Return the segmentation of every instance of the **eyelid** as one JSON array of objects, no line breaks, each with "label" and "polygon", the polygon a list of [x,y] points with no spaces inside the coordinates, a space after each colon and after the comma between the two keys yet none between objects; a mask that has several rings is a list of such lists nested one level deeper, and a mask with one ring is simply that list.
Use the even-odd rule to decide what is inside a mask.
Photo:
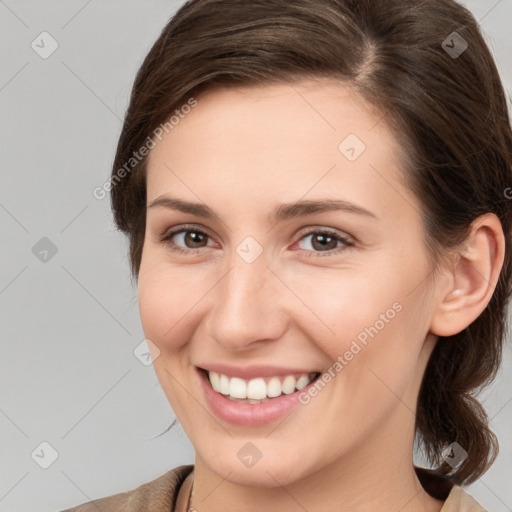
[{"label": "eyelid", "polygon": [[301,229],[298,233],[299,240],[308,235],[316,233],[323,233],[331,235],[339,238],[345,240],[355,243],[356,242],[356,238],[343,231],[333,228],[323,226],[319,225],[311,225]]},{"label": "eyelid", "polygon": [[161,239],[166,238],[173,235],[183,231],[194,231],[201,232],[207,235],[212,238],[208,230],[204,227],[200,225],[196,224],[179,224],[181,225],[174,226],[164,231],[164,232],[160,237]]},{"label": "eyelid", "polygon": [[[338,254],[342,251],[352,248],[355,244],[355,238],[334,228],[330,228],[322,226],[315,225],[302,228],[295,236],[298,239],[293,243],[292,247],[297,245],[302,240],[306,237],[316,234],[324,234],[332,236],[345,244],[344,248],[341,246],[325,251],[312,251],[300,249],[309,255],[306,257],[326,256]],[[199,254],[204,249],[208,248],[208,245],[203,247],[195,248],[187,248],[170,243],[170,239],[177,234],[188,231],[194,231],[206,235],[209,239],[214,240],[208,230],[202,226],[197,224],[182,224],[171,228],[165,231],[162,235],[158,237],[160,242],[171,248],[171,250],[183,253],[195,253]]]},{"label": "eyelid", "polygon": [[339,246],[325,251],[317,251],[298,249],[303,251],[305,258],[316,257],[322,257],[337,256],[346,251],[354,248],[356,244],[355,238],[334,228],[331,228],[319,226],[309,226],[300,232],[298,236],[298,240],[291,246],[294,247],[300,243],[306,237],[317,234],[324,234],[333,237],[343,244]]},{"label": "eyelid", "polygon": [[[158,236],[158,241],[166,245],[172,245],[170,241],[171,238],[176,235],[183,232],[191,231],[199,233],[206,235],[209,239],[213,240],[215,238],[210,234],[209,230],[202,226],[197,224],[181,224],[168,229],[161,235]],[[180,248],[186,251],[199,252],[199,249],[207,248],[205,247],[195,249],[186,248],[179,246],[175,246],[175,248]]]}]

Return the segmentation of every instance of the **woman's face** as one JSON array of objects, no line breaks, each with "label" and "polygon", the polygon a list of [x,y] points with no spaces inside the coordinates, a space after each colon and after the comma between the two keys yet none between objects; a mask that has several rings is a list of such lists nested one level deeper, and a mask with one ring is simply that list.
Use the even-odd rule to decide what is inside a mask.
[{"label": "woman's face", "polygon": [[[436,339],[429,331],[439,294],[428,263],[418,201],[401,182],[400,150],[385,125],[385,117],[372,111],[360,98],[340,85],[325,81],[260,88],[222,89],[208,92],[151,151],[147,173],[147,225],[139,278],[140,312],[145,335],[160,351],[153,364],[172,407],[196,451],[196,462],[233,482],[272,487],[296,481],[332,464],[387,464],[412,452],[417,393],[426,364]],[[254,403],[239,400],[248,389]],[[309,377],[323,374],[308,385]]]}]

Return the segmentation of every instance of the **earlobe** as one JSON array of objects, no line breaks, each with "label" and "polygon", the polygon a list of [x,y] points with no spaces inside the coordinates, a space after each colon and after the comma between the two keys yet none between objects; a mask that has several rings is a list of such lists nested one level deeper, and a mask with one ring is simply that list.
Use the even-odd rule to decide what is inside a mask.
[{"label": "earlobe", "polygon": [[505,241],[501,224],[495,214],[486,214],[477,218],[473,223],[469,234],[450,267],[446,269],[449,279],[449,283],[439,295],[439,300],[431,322],[430,332],[435,335],[444,337],[454,335],[462,331],[475,320],[484,311],[492,297],[504,261]]}]

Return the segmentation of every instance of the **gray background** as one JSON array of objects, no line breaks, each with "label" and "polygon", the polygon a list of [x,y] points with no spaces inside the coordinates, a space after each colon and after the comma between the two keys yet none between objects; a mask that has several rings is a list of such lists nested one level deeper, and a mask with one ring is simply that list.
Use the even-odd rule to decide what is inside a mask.
[{"label": "gray background", "polygon": [[[113,228],[108,199],[96,200],[91,192],[107,180],[135,72],[168,19],[182,1],[32,1],[0,0],[1,69],[0,74],[2,185],[0,189],[0,207],[2,258],[0,267],[1,331],[0,383],[0,512],[60,510],[92,499],[131,489],[181,464],[193,463],[193,449],[179,426],[153,440],[175,417],[158,383],[152,365],[146,366],[132,353],[144,338],[139,319],[136,292],[130,281],[126,240]],[[499,459],[483,478],[467,489],[491,512],[512,511],[512,351],[509,343],[498,379],[481,396],[501,445]],[[465,3],[480,21],[509,92],[512,88],[511,0],[474,0]],[[44,60],[31,46],[34,39],[39,52],[49,51],[52,43],[48,36],[37,37],[45,30],[57,41],[58,49]],[[41,442],[48,442],[59,455],[46,470],[40,466],[50,462],[51,450]]]}]

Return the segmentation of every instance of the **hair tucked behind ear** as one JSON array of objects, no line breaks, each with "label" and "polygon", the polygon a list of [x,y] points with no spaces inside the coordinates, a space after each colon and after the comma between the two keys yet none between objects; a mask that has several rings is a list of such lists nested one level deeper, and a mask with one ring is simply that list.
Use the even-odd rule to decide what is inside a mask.
[{"label": "hair tucked behind ear", "polygon": [[[145,158],[136,163],[121,180],[119,170],[178,106],[210,87],[236,85],[262,85],[318,77],[337,78],[375,106],[400,143],[404,157],[405,179],[422,206],[427,246],[434,264],[443,252],[462,242],[473,220],[485,213],[494,213],[500,219],[506,239],[505,260],[494,294],[482,315],[458,335],[440,338],[430,358],[419,393],[416,423],[417,433],[435,470],[417,471],[426,489],[437,474],[447,485],[471,483],[483,474],[495,458],[498,447],[495,435],[489,430],[487,416],[473,394],[493,379],[500,363],[506,323],[506,306],[511,294],[511,203],[505,191],[512,185],[512,135],[504,91],[494,62],[472,14],[453,0],[293,0],[192,0],[183,5],[163,30],[137,74],[112,170],[112,206],[117,226],[129,236],[132,274],[138,276],[145,230]],[[456,441],[469,455],[454,469],[441,458],[442,447]]]}]

